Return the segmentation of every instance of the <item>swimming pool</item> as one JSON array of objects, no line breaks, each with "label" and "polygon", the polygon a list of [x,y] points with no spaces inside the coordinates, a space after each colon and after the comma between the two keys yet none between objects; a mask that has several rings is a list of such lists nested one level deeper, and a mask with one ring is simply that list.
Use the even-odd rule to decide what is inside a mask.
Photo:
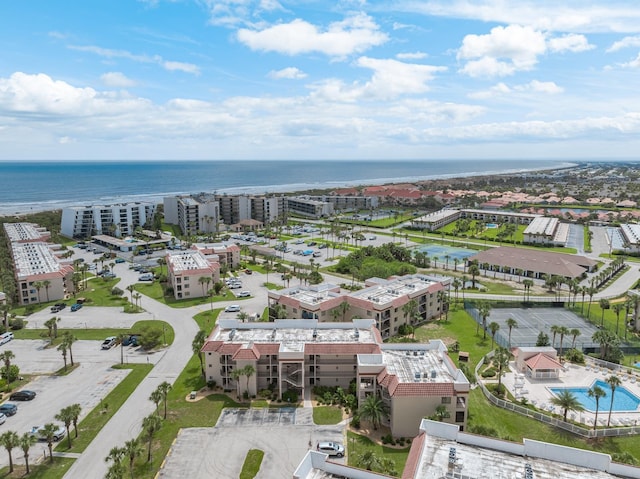
[{"label": "swimming pool", "polygon": [[499,225],[494,223],[487,223],[486,226],[486,228],[491,229],[495,229],[499,227]]},{"label": "swimming pool", "polygon": [[446,255],[452,260],[455,258],[462,260],[477,253],[477,251],[464,248],[453,247],[433,244],[427,244],[416,248],[416,251],[421,251],[431,257],[438,257],[438,261],[444,261]]},{"label": "swimming pool", "polygon": [[[612,412],[625,412],[636,411],[640,403],[640,399],[623,386],[618,386],[615,390]],[[596,403],[594,398],[588,396],[589,387],[570,387],[566,388],[549,388],[552,393],[556,395],[565,390],[572,392],[584,408],[588,411],[595,412],[596,408]],[[608,383],[602,380],[597,380],[591,386],[596,385],[605,391],[606,395],[600,398],[598,411],[608,411],[611,403],[611,389]]]}]

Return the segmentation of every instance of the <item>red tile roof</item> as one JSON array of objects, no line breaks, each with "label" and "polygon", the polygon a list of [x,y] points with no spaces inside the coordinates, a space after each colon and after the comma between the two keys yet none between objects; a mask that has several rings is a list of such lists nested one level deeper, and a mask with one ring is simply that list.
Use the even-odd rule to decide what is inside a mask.
[{"label": "red tile roof", "polygon": [[206,341],[201,350],[201,352],[213,352],[217,351],[224,342],[222,341]]},{"label": "red tile roof", "polygon": [[399,383],[393,392],[393,394],[390,389],[390,394],[396,397],[419,396],[425,397],[440,396],[454,396],[454,388],[453,383]]},{"label": "red tile roof", "polygon": [[402,476],[402,479],[413,479],[416,477],[417,469],[420,463],[426,437],[426,432],[421,432],[412,442],[410,451],[406,461]]},{"label": "red tile roof", "polygon": [[563,367],[561,363],[543,353],[538,353],[537,355],[533,356],[525,361],[528,367],[529,367],[533,370],[551,370],[560,369]]},{"label": "red tile roof", "polygon": [[354,354],[372,354],[381,353],[378,345],[370,343],[360,343],[356,344],[352,343],[305,343],[305,354]]},{"label": "red tile roof", "polygon": [[261,355],[257,348],[252,344],[251,347],[243,348],[238,349],[233,356],[232,360],[258,360]]}]

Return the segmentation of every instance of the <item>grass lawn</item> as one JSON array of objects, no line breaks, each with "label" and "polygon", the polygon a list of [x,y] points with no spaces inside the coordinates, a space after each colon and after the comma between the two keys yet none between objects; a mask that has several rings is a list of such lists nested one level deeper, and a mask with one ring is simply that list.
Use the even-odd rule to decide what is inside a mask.
[{"label": "grass lawn", "polygon": [[[173,328],[167,322],[159,320],[142,320],[134,323],[130,329],[121,329],[109,328],[97,329],[93,328],[83,329],[58,329],[58,337],[52,343],[51,347],[55,346],[60,343],[64,332],[69,331],[79,340],[103,340],[108,336],[117,336],[123,333],[138,333],[145,327],[160,329],[164,328],[165,335],[167,344],[172,344],[175,336]],[[48,338],[48,329],[22,329],[13,332],[16,339],[44,339]]]},{"label": "grass lawn", "polygon": [[348,431],[347,437],[348,459],[348,466],[357,467],[359,456],[370,450],[380,458],[389,458],[395,463],[396,473],[396,477],[401,477],[405,466],[409,451],[409,447],[398,449],[380,445],[375,443],[365,436]]},{"label": "grass lawn", "polygon": [[257,449],[250,449],[247,454],[240,474],[239,479],[252,479],[256,476],[260,469],[261,464],[264,456],[264,451]]},{"label": "grass lawn", "polygon": [[317,406],[313,408],[313,420],[316,425],[331,425],[338,424],[342,419],[342,409],[338,407],[332,406]]},{"label": "grass lawn", "polygon": [[[165,296],[163,290],[162,285],[157,280],[150,283],[135,283],[135,290],[141,293],[167,305],[168,306],[176,308],[185,308],[197,305],[209,304],[213,302],[225,301],[237,299],[230,290],[223,290],[223,295],[214,296],[213,299],[206,297],[194,298],[177,300],[172,296]],[[144,297],[142,300],[142,304],[144,304]]]},{"label": "grass lawn", "polygon": [[31,464],[35,458],[30,455],[30,474],[26,476],[26,470],[24,463],[16,462],[15,459],[16,452],[14,452],[14,472],[9,475],[8,466],[0,469],[0,478],[5,479],[10,479],[28,477],[31,479],[59,479],[63,477],[76,459],[55,457],[53,463],[48,460],[38,465]]},{"label": "grass lawn", "polygon": [[210,310],[201,312],[196,314],[193,318],[198,325],[200,329],[205,330],[209,334],[213,329],[221,309]]},{"label": "grass lawn", "polygon": [[[83,452],[97,434],[118,410],[140,383],[152,369],[153,365],[147,364],[129,364],[125,365],[117,365],[113,368],[130,369],[131,371],[103,400],[100,405],[96,406],[78,425],[78,438],[74,437],[71,449],[68,448],[68,443],[65,439],[59,443],[55,449],[56,451],[65,452]],[[71,435],[76,436],[72,430]],[[104,405],[109,406],[104,409]]]}]

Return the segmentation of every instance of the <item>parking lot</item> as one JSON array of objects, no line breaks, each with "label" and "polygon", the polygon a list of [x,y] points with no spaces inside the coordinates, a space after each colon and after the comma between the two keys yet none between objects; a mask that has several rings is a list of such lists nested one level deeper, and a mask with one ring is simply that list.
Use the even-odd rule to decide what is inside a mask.
[{"label": "parking lot", "polygon": [[[283,408],[281,409],[252,409],[246,410],[224,409],[217,424],[214,428],[190,428],[181,430],[171,450],[159,475],[164,478],[187,477],[191,479],[202,479],[214,477],[222,479],[236,479],[239,475],[247,453],[251,449],[258,449],[264,451],[264,457],[257,478],[290,478],[304,455],[320,441],[333,441],[345,444],[343,426],[314,426],[311,419],[312,410],[308,408]],[[344,463],[345,459],[334,457],[332,461]],[[204,452],[200,454],[192,454],[195,450]]]}]

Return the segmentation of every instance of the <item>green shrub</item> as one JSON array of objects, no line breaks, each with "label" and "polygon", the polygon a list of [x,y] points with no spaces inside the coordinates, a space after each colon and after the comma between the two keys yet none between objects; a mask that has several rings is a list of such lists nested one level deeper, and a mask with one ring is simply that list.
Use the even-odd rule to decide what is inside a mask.
[{"label": "green shrub", "polygon": [[269,389],[263,389],[258,392],[258,394],[259,396],[264,399],[268,399],[271,397],[272,393]]},{"label": "green shrub", "polygon": [[584,355],[582,351],[580,350],[575,349],[571,349],[566,352],[565,357],[568,361],[575,363],[582,364],[584,364]]},{"label": "green shrub", "polygon": [[217,384],[215,380],[208,380],[207,383],[207,387],[212,390],[216,388]]},{"label": "green shrub", "polygon": [[483,378],[494,377],[496,376],[496,372],[494,368],[488,368],[480,373]]},{"label": "green shrub", "polygon": [[21,318],[16,318],[9,321],[9,323],[10,329],[14,330],[18,330],[23,329],[24,325],[24,320]]},{"label": "green shrub", "polygon": [[292,390],[288,390],[283,393],[282,392],[282,397],[283,401],[291,403],[297,403],[298,399],[298,393]]},{"label": "green shrub", "polygon": [[355,429],[359,429],[360,427],[360,417],[358,414],[354,414],[350,422],[350,426]]},{"label": "green shrub", "polygon": [[111,295],[120,297],[123,296],[124,292],[123,290],[117,287],[113,287],[111,291]]}]

